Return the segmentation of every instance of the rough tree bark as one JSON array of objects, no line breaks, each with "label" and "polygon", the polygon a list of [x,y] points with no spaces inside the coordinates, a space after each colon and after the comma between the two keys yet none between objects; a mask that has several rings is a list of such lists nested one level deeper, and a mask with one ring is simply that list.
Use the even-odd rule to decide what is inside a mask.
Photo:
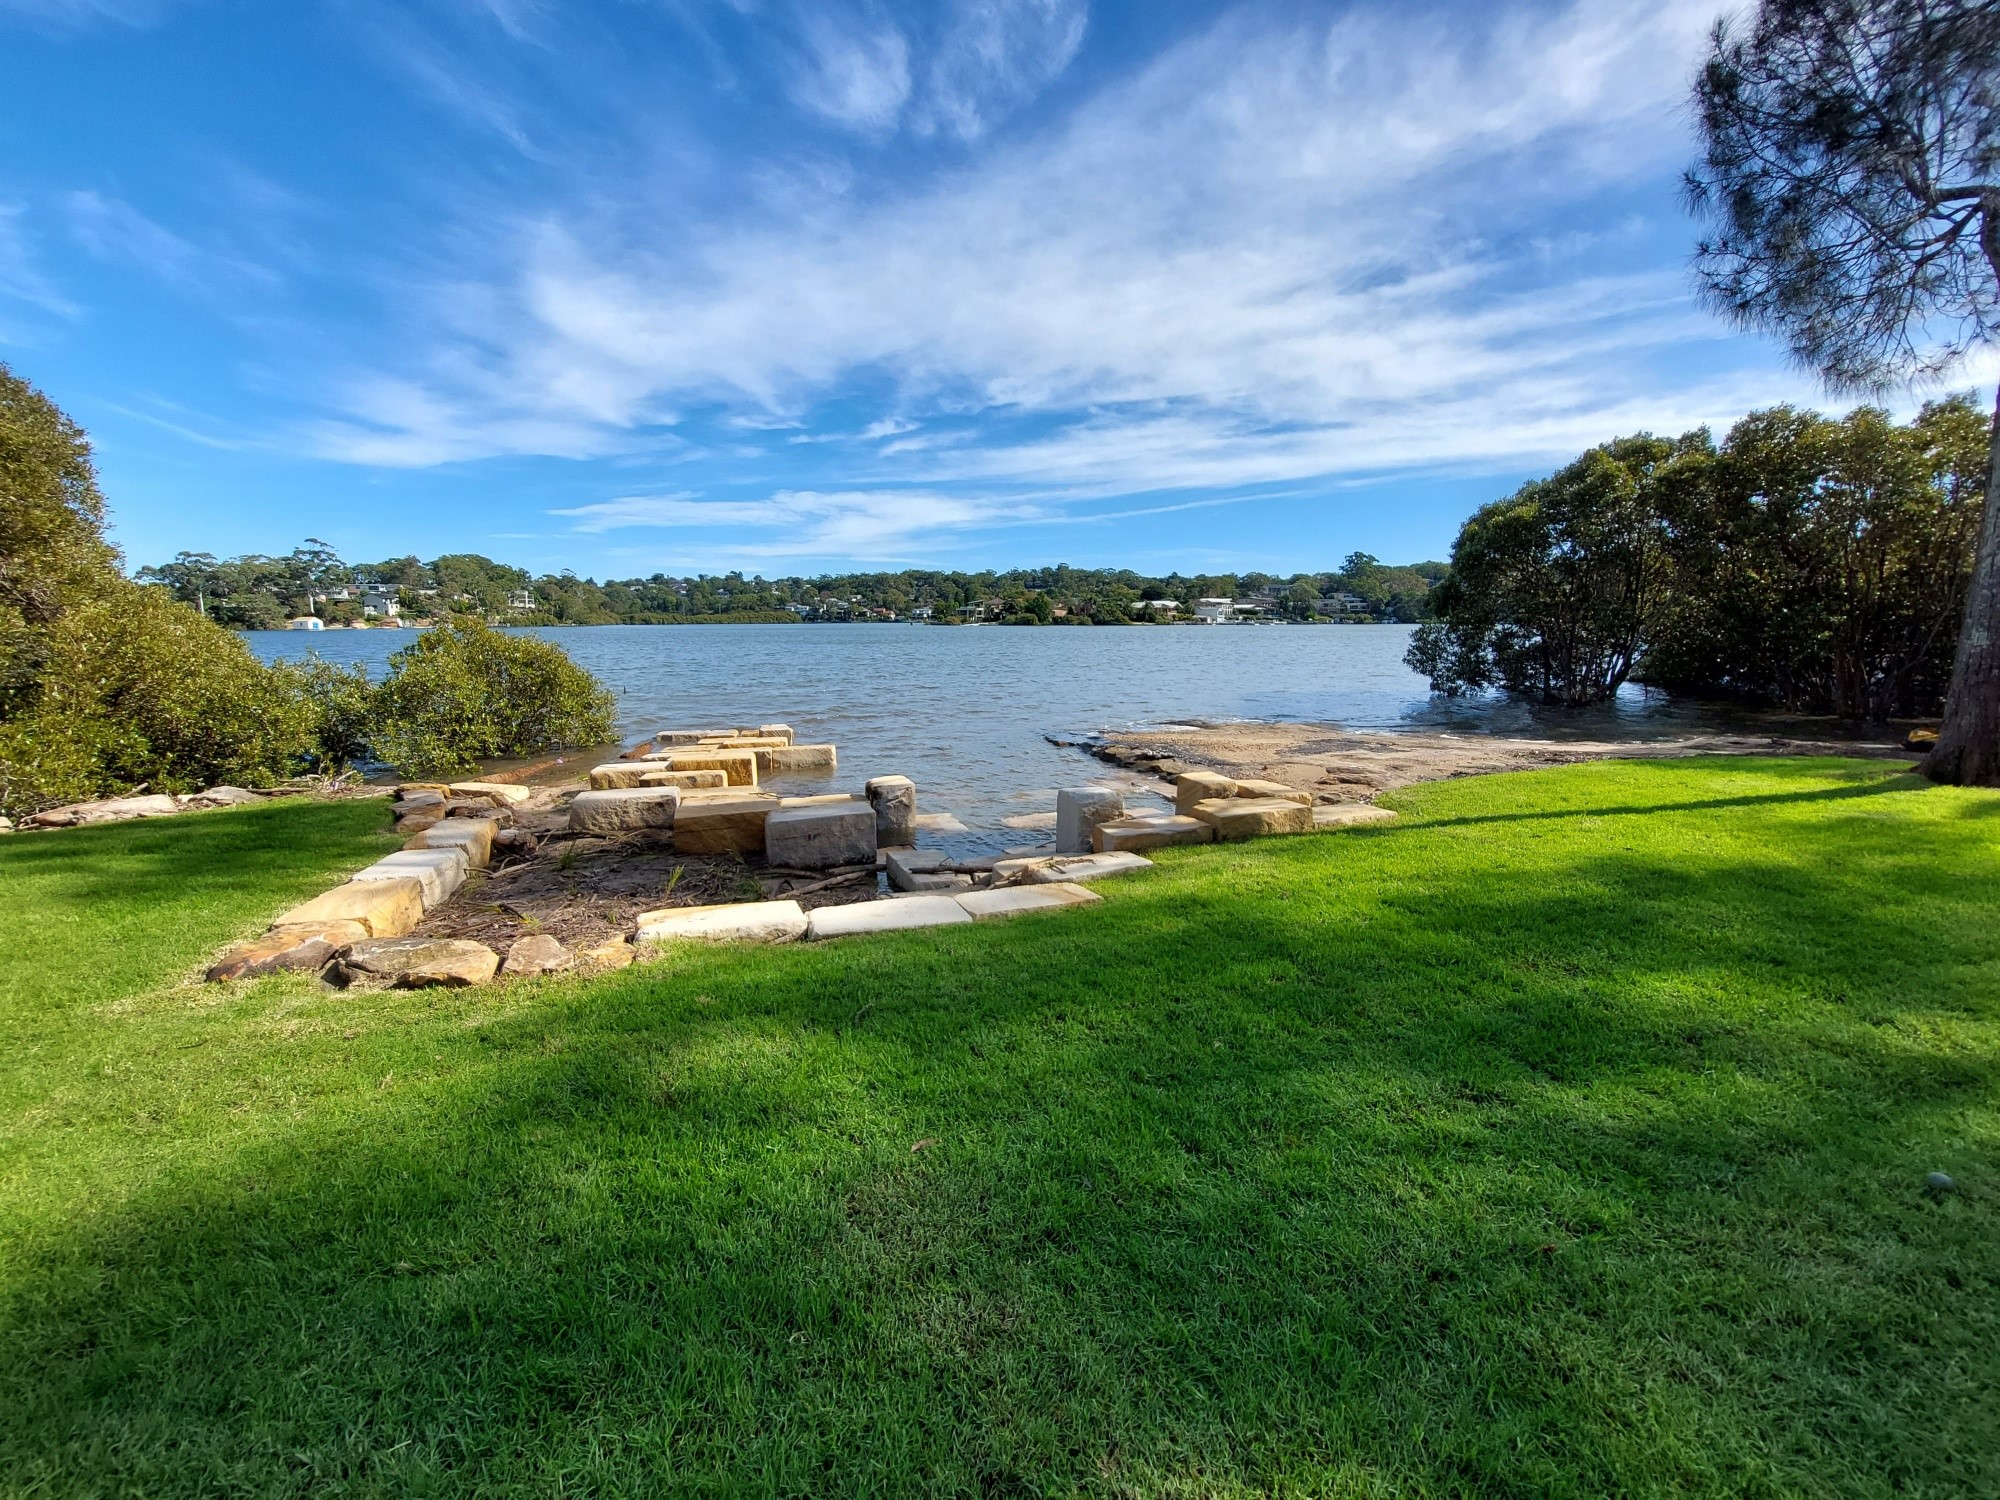
[{"label": "rough tree bark", "polygon": [[[1919,769],[1931,780],[1955,785],[2000,786],[2000,394],[1997,390],[1985,502],[1975,552],[1973,571],[1938,740]],[[2000,215],[1988,212],[1989,233],[2000,235]]]}]

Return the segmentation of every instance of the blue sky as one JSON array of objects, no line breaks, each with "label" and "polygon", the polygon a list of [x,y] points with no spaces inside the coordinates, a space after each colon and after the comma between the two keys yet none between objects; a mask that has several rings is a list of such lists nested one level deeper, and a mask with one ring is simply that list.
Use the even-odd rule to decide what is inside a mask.
[{"label": "blue sky", "polygon": [[0,0],[0,354],[91,429],[120,541],[135,565],[186,550],[285,551],[310,533],[356,559],[471,549],[534,568],[618,576],[740,567],[773,575],[859,565],[1130,565],[1147,571],[1322,568],[1357,547],[1396,561],[1443,555],[1467,511],[1613,433],[1725,423],[1754,404],[1819,397],[1767,341],[1730,332],[1692,302],[1676,182],[1692,148],[1684,96],[1715,2],[1417,5],[1051,0]]}]

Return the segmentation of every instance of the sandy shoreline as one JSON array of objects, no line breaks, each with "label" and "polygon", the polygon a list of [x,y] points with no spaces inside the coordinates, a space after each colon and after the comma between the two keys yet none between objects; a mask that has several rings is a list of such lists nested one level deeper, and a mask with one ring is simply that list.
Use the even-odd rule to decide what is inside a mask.
[{"label": "sandy shoreline", "polygon": [[1310,793],[1321,803],[1368,801],[1384,791],[1425,781],[1619,758],[1675,758],[1705,755],[1822,755],[1898,759],[1914,764],[1921,756],[1891,743],[1712,733],[1652,742],[1560,741],[1389,731],[1356,731],[1305,723],[1179,725],[1156,730],[1109,733],[1078,746],[1115,765],[1169,781],[1186,770],[1214,770],[1233,777],[1271,779]]}]

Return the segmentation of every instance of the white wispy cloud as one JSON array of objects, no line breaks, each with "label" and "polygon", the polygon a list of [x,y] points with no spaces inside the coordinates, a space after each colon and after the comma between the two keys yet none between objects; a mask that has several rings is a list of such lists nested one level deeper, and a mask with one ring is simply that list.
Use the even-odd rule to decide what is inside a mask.
[{"label": "white wispy cloud", "polygon": [[[894,484],[917,486],[926,503],[995,507],[995,485],[1033,485],[1044,495],[1269,484],[1392,469],[1516,464],[1641,425],[1664,429],[1799,386],[1768,374],[1689,381],[1662,373],[1662,360],[1691,360],[1724,332],[1692,307],[1678,262],[1639,269],[1595,258],[1607,233],[1549,237],[1547,226],[1637,182],[1661,179],[1688,151],[1681,101],[1713,0],[1684,0],[1639,11],[1617,0],[1459,12],[1359,12],[1312,24],[1241,11],[1078,106],[1068,119],[889,196],[830,189],[703,227],[602,197],[520,221],[499,261],[423,294],[428,307],[478,311],[433,322],[407,365],[355,387],[353,415],[315,429],[319,452],[373,464],[422,464],[494,453],[610,454],[653,441],[675,412],[702,404],[782,428],[858,371],[890,386],[853,484],[814,500],[856,517],[848,534],[823,510],[804,517],[820,534],[865,536]],[[872,131],[903,123],[968,136],[984,105],[944,110],[937,51],[887,44],[888,12],[831,9],[818,79],[822,113]],[[956,7],[1001,29],[963,33],[1039,41],[962,44],[992,75],[1044,80],[1068,64],[1087,21],[1081,4]],[[693,524],[694,512],[657,510],[616,524]],[[897,425],[946,416],[959,425],[905,434]],[[624,512],[584,508],[571,518],[592,525]],[[755,514],[800,522],[774,498]],[[962,61],[951,78],[986,77]]]},{"label": "white wispy cloud", "polygon": [[812,5],[803,12],[800,29],[803,51],[793,95],[802,106],[838,124],[869,133],[885,133],[895,127],[912,87],[908,42],[892,20],[880,13],[843,13],[830,6]]},{"label": "white wispy cloud", "polygon": [[0,21],[12,18],[72,29],[104,21],[142,26],[157,20],[168,8],[173,0],[0,0]]},{"label": "white wispy cloud", "polygon": [[74,315],[78,309],[41,270],[35,248],[23,223],[27,213],[23,204],[0,201],[0,297],[27,304],[43,311],[66,317]]},{"label": "white wispy cloud", "polygon": [[892,560],[921,556],[948,539],[966,532],[1027,523],[1045,518],[1044,509],[1018,500],[995,500],[904,489],[830,492],[784,489],[762,499],[704,500],[691,493],[631,496],[551,512],[572,519],[578,532],[597,533],[629,528],[670,528],[683,533],[722,528],[753,533],[750,540],[729,542],[729,555],[746,558],[829,557]]}]

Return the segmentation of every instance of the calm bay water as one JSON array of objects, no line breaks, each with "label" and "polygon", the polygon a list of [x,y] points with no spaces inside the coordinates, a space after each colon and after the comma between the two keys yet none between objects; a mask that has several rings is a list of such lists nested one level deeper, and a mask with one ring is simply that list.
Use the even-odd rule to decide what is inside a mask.
[{"label": "calm bay water", "polygon": [[[1660,737],[1717,726],[1712,710],[1635,689],[1588,715],[1559,715],[1504,700],[1452,701],[1434,697],[1402,662],[1409,626],[1090,628],[735,626],[549,628],[526,631],[555,642],[617,692],[621,736],[629,740],[656,729],[780,721],[793,725],[801,741],[837,743],[842,765],[832,778],[787,777],[783,791],[858,786],[868,776],[901,772],[918,781],[923,811],[954,813],[984,845],[1024,840],[1001,819],[1052,808],[1054,787],[1117,778],[1108,766],[1045,740],[1105,730],[1201,720],[1305,720],[1361,728],[1519,734],[1537,737]],[[417,638],[412,630],[251,633],[248,642],[266,660],[314,653],[333,663],[361,662],[377,673],[393,651]]]}]

